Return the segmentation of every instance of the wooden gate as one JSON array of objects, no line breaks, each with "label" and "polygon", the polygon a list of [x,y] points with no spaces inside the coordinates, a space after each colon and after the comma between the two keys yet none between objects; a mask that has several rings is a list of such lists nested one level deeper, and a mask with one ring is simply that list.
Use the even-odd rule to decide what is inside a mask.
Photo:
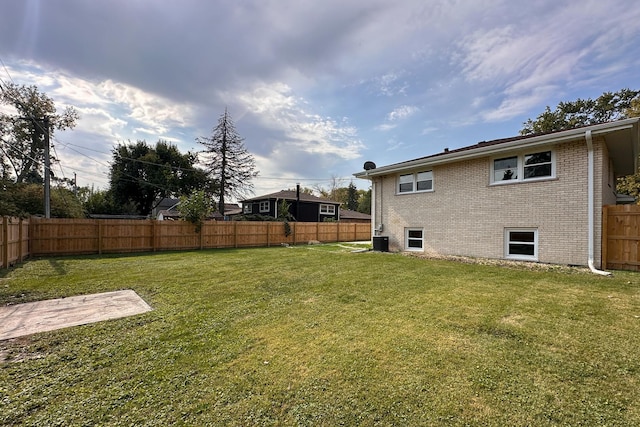
[{"label": "wooden gate", "polygon": [[608,269],[631,270],[640,271],[640,206],[636,205],[603,206],[602,243],[602,269]]}]

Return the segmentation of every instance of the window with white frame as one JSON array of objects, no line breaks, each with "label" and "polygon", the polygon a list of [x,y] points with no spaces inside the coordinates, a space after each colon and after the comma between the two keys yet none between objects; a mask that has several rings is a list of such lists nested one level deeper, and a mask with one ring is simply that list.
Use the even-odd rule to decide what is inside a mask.
[{"label": "window with white frame", "polygon": [[504,233],[505,247],[505,258],[530,261],[538,261],[538,232],[537,228],[506,228]]},{"label": "window with white frame", "polygon": [[399,175],[398,180],[398,185],[397,189],[398,193],[407,193],[429,191],[433,191],[433,171],[421,171],[421,172]]},{"label": "window with white frame", "polygon": [[251,213],[252,209],[252,208],[251,204],[245,204],[243,209],[243,213],[247,214]]},{"label": "window with white frame", "polygon": [[511,182],[520,182],[530,180],[547,179],[555,177],[555,155],[553,151],[538,152],[499,158],[493,160],[491,168],[491,180],[492,184],[497,184]]},{"label": "window with white frame", "polygon": [[320,204],[320,212],[321,214],[330,215],[335,215],[335,205],[325,204]]},{"label": "window with white frame", "polygon": [[424,237],[422,228],[405,228],[405,250],[410,251],[423,251],[424,244]]},{"label": "window with white frame", "polygon": [[270,208],[270,204],[269,201],[263,201],[259,202],[259,211],[260,213],[269,212]]}]

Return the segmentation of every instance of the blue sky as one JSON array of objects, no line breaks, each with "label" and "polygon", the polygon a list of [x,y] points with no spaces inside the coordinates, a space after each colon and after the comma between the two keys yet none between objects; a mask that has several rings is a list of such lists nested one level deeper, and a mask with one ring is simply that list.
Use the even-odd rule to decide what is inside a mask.
[{"label": "blue sky", "polygon": [[[144,140],[153,145],[159,138],[175,143],[182,152],[201,150],[195,138],[208,135],[227,106],[247,149],[255,156],[260,175],[254,182],[256,195],[301,185],[327,187],[337,178],[345,187],[368,159],[381,166],[489,140],[517,135],[523,122],[559,102],[598,96],[605,91],[640,88],[640,2],[633,0],[534,1],[389,0],[275,0],[201,1],[116,0],[104,1],[62,0],[3,1],[0,17],[0,82],[35,85],[52,97],[59,107],[73,105],[81,116],[74,131],[56,133],[53,143],[60,162],[53,172],[70,178],[76,172],[79,184],[107,188],[111,149],[120,142]],[[368,181],[353,180],[359,188],[368,188]]]}]

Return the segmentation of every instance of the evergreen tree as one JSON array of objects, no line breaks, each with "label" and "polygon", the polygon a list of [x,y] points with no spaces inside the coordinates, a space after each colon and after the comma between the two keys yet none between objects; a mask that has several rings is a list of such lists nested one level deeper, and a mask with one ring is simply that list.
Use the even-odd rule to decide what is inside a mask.
[{"label": "evergreen tree", "polygon": [[214,195],[218,197],[218,211],[224,213],[225,197],[241,198],[253,192],[253,185],[250,181],[258,175],[253,157],[244,146],[243,140],[237,132],[231,117],[225,107],[224,113],[220,118],[210,137],[200,137],[195,140],[206,147],[203,152],[203,164],[207,173],[212,180],[217,183],[217,187],[214,191]]},{"label": "evergreen tree", "polygon": [[358,199],[359,197],[357,189],[355,185],[354,185],[352,181],[347,188],[348,190],[346,206],[347,209],[351,210],[356,211],[358,207]]}]

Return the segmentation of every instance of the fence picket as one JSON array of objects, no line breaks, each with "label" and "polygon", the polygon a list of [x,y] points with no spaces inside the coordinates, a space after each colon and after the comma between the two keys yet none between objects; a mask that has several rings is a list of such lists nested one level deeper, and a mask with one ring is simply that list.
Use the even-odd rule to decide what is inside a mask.
[{"label": "fence picket", "polygon": [[[180,250],[191,250],[217,248],[270,246],[285,243],[293,244],[314,240],[325,242],[334,242],[338,239],[349,240],[369,240],[371,235],[371,224],[363,223],[356,224],[328,223],[290,223],[292,235],[286,236],[282,222],[234,222],[213,221],[205,222],[198,233],[192,224],[182,221],[130,220],[53,219],[35,218],[25,222],[28,228],[15,241],[20,243],[12,246],[11,235],[7,230],[14,226],[10,219],[4,217],[1,236],[3,268],[18,259],[22,259],[28,256],[48,256]],[[21,228],[15,228],[17,237]],[[27,248],[21,252],[21,248]]]}]

